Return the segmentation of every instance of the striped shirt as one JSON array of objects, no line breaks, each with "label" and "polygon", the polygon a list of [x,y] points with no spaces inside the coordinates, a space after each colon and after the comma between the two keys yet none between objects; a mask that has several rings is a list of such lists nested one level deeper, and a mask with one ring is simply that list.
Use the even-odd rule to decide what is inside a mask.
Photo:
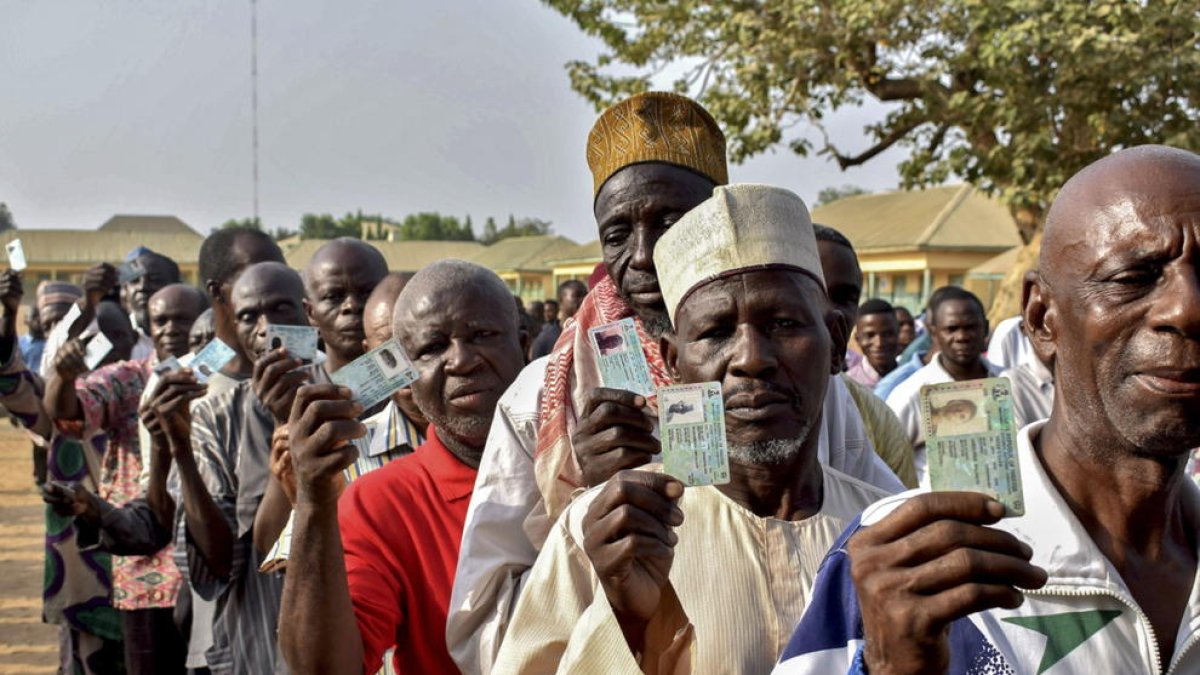
[{"label": "striped shirt", "polygon": [[[252,539],[254,520],[269,479],[270,443],[275,423],[270,413],[254,394],[251,382],[246,379],[228,391],[200,400],[193,409],[192,447],[201,476],[214,501],[225,516],[235,538],[230,577],[222,578],[213,573],[190,535],[187,539],[188,565],[193,588],[202,598],[214,600],[213,645],[207,652],[208,666],[214,675],[257,675],[287,672],[286,664],[278,655],[276,631],[283,580],[276,575],[264,575],[257,572],[263,557],[255,550]],[[320,366],[310,365],[305,369],[322,370]]]}]

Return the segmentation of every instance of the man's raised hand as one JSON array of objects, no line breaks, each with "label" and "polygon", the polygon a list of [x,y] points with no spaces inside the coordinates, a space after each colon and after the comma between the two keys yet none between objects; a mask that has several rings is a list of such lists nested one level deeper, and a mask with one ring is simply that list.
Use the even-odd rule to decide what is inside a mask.
[{"label": "man's raised hand", "polygon": [[672,476],[642,471],[626,470],[618,473],[606,483],[589,507],[582,524],[585,552],[591,561],[611,606],[633,651],[639,651],[646,626],[658,609],[673,561],[674,547],[678,539],[673,528],[683,523],[683,514],[676,504],[683,493],[683,485]]},{"label": "man's raised hand", "polygon": [[1004,506],[984,495],[972,492],[936,492],[913,497],[875,524],[856,533],[848,543],[851,571],[862,609],[866,646],[864,657],[872,675],[944,673],[949,665],[948,628],[951,622],[977,612],[996,607],[1015,608],[1024,601],[1020,588],[1037,589],[1046,583],[1046,571],[1029,563],[1033,551],[1010,533],[987,527],[1003,517]]},{"label": "man's raised hand", "polygon": [[353,401],[351,391],[347,388],[332,384],[303,385],[296,394],[288,423],[288,436],[293,471],[296,478],[298,503],[327,504],[336,500],[344,486],[342,470],[358,459],[358,451],[350,441],[366,436],[366,428],[357,418],[363,411],[361,405]]},{"label": "man's raised hand", "polygon": [[588,393],[572,442],[586,485],[591,486],[599,485],[621,470],[635,468],[648,463],[660,450],[660,442],[652,436],[653,422],[644,409],[646,404],[645,397],[629,391],[599,387]]}]

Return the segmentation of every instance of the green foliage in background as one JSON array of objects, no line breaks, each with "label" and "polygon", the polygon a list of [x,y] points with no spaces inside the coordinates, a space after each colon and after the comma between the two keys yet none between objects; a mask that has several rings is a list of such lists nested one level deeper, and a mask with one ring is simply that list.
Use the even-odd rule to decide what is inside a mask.
[{"label": "green foliage in background", "polygon": [[[939,184],[955,176],[1001,197],[1010,205],[1027,241],[1040,227],[1047,205],[1062,182],[1085,165],[1117,148],[1144,143],[1164,143],[1191,149],[1200,147],[1197,106],[1200,95],[1200,6],[1192,0],[776,0],[542,0],[606,46],[595,62],[573,61],[567,65],[572,87],[598,107],[667,80],[679,91],[696,96],[713,113],[729,138],[731,159],[740,161],[783,143],[799,154],[827,154],[843,168],[864,164],[888,148],[901,147],[908,154],[898,167],[905,188]],[[886,112],[866,129],[862,140],[844,148],[822,139],[822,122],[840,108],[857,106],[869,98],[887,103]]]}]

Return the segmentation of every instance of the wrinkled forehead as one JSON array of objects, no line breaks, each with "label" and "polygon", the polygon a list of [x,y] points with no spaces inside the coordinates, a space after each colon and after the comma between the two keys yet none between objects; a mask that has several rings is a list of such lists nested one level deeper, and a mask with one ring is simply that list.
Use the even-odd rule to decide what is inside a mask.
[{"label": "wrinkled forehead", "polygon": [[1200,231],[1200,165],[1146,161],[1133,161],[1125,165],[1114,163],[1078,177],[1065,187],[1049,213],[1041,254],[1041,271],[1044,276],[1065,279],[1090,277],[1107,265],[1142,259],[1159,261],[1185,254],[1184,242],[1195,241]]},{"label": "wrinkled forehead", "polygon": [[676,316],[677,327],[682,331],[687,323],[744,310],[752,312],[766,312],[775,310],[800,311],[814,317],[821,317],[828,305],[827,295],[821,284],[808,274],[793,269],[742,270],[705,282],[689,291],[679,306]]}]

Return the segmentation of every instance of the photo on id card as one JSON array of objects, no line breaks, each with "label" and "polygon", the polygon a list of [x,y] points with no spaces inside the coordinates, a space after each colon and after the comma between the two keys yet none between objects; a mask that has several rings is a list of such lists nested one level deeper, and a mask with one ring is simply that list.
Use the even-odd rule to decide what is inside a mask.
[{"label": "photo on id card", "polygon": [[713,485],[728,483],[730,479],[727,442],[725,430],[723,397],[720,382],[701,383],[665,386],[658,389],[657,396],[664,471],[688,486]]}]

